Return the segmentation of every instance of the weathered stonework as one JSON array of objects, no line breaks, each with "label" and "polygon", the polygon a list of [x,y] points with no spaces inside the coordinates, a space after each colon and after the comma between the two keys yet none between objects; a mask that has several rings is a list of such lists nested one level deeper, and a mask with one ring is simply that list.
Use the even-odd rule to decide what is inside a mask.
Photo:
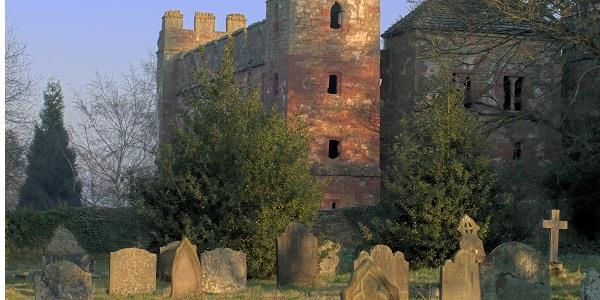
[{"label": "weathered stonework", "polygon": [[296,286],[309,286],[317,283],[319,274],[319,266],[318,268],[319,259],[318,240],[309,232],[307,227],[303,224],[294,222],[287,225],[284,233],[278,237],[276,246],[277,252],[277,287]]},{"label": "weathered stonework", "polygon": [[[215,32],[213,14],[196,13],[194,30],[183,29],[183,15],[177,11],[167,12],[163,18],[163,26],[158,43],[158,81],[160,93],[158,103],[161,143],[168,142],[170,126],[177,125],[177,112],[182,106],[181,92],[189,87],[199,62],[203,62],[211,69],[216,69],[228,37],[233,40],[238,80],[260,89],[265,110],[275,106],[286,117],[302,116],[306,121],[314,138],[310,148],[310,156],[313,166],[311,173],[315,176],[331,180],[320,209],[334,209],[375,204],[379,197],[379,133],[366,126],[362,120],[353,114],[357,106],[367,102],[379,108],[380,54],[380,0],[338,0],[342,10],[339,29],[331,28],[331,14],[334,2],[329,0],[267,0],[266,20],[245,27],[245,17],[238,14],[228,15],[227,20],[227,32]],[[332,74],[337,78],[337,93],[328,92]],[[340,154],[334,158],[329,157],[330,147]]]},{"label": "weathered stonework", "polygon": [[203,278],[202,282],[204,291],[210,293],[216,294],[237,292],[246,288],[247,277],[246,258],[246,254],[241,251],[237,251],[227,248],[219,248],[212,251],[206,251],[201,254],[201,258]]},{"label": "weathered stonework", "polygon": [[382,245],[377,245],[371,249],[370,254],[365,251],[361,251],[358,258],[354,262],[355,273],[365,261],[369,261],[382,270],[384,275],[388,280],[396,289],[398,293],[395,297],[401,300],[409,300],[409,263],[406,261],[402,252],[398,252],[392,253],[392,250],[388,246]]},{"label": "weathered stonework", "polygon": [[142,249],[132,248],[128,248],[110,253],[109,268],[109,284],[108,291],[110,295],[131,295],[149,293],[153,292],[156,288],[156,277],[157,255]]},{"label": "weathered stonework", "polygon": [[536,300],[546,300],[550,299],[550,284],[548,266],[546,260],[540,253],[524,243],[511,242],[500,245],[489,254],[480,266],[481,294],[483,300],[521,299]]},{"label": "weathered stonework", "polygon": [[42,300],[66,299],[91,300],[92,298],[93,290],[91,273],[86,272],[73,263],[68,261],[59,261],[45,266],[43,270],[34,276],[34,281],[35,299]]},{"label": "weathered stonework", "polygon": [[202,277],[201,264],[197,254],[197,247],[190,242],[187,238],[184,238],[175,251],[171,271],[171,297],[183,296],[193,294],[198,294],[203,292],[202,285]]},{"label": "weathered stonework", "polygon": [[389,276],[378,266],[374,263],[372,259],[367,257],[360,264],[354,271],[347,287],[341,293],[340,299],[345,300],[370,300],[374,299],[389,300],[401,300],[398,296],[400,292],[396,286],[389,280]]},{"label": "weathered stonework", "polygon": [[91,255],[87,254],[85,250],[80,245],[73,233],[63,226],[59,226],[54,230],[52,239],[45,249],[45,254],[42,258],[42,264],[44,266],[61,261],[69,261],[75,264],[86,272],[93,272],[93,259]]}]

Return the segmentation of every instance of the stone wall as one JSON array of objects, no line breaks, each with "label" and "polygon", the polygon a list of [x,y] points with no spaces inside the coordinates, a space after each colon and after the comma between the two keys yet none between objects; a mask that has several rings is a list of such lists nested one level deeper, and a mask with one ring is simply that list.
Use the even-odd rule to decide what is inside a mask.
[{"label": "stone wall", "polygon": [[[193,87],[194,71],[202,61],[212,71],[217,67],[229,36],[233,39],[238,80],[261,90],[265,110],[275,106],[286,118],[301,117],[308,123],[313,139],[310,148],[310,157],[313,164],[312,174],[331,181],[320,208],[329,209],[375,204],[379,197],[379,133],[369,130],[353,113],[358,105],[365,103],[379,104],[380,56],[379,50],[380,18],[379,0],[267,0],[267,19],[245,28],[245,18],[237,13],[227,17],[228,33],[214,32],[214,15],[197,12],[195,30],[184,30],[182,13],[174,11],[165,14],[159,40],[158,62],[160,143],[168,142],[170,128],[177,123],[177,112],[182,106],[181,91]],[[341,5],[340,28],[332,28],[332,9],[335,2]],[[332,78],[338,90],[331,94]]]}]

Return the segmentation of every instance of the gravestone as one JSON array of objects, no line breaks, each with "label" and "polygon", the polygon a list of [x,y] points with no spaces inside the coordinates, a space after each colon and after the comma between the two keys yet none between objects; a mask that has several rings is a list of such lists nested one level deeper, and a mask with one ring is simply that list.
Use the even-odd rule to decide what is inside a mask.
[{"label": "gravestone", "polygon": [[160,247],[158,261],[158,275],[161,280],[166,281],[170,280],[173,260],[176,251],[181,241],[174,241],[162,247]]},{"label": "gravestone", "polygon": [[467,215],[465,215],[461,220],[458,225],[457,229],[461,235],[460,246],[460,250],[473,251],[477,257],[477,262],[482,262],[486,254],[484,249],[482,240],[479,238],[478,234],[480,227],[472,218]]},{"label": "gravestone", "polygon": [[368,257],[364,257],[353,273],[348,286],[341,292],[341,300],[400,300],[399,296],[400,292],[393,282],[391,282],[385,272],[374,263],[372,259]]},{"label": "gravestone", "polygon": [[93,290],[91,273],[85,272],[77,265],[69,261],[63,260],[46,265],[42,271],[37,273],[34,277],[35,300],[78,299],[84,300],[92,299]]},{"label": "gravestone", "polygon": [[197,254],[196,246],[191,244],[191,242],[186,238],[184,238],[175,251],[170,275],[171,279],[171,296],[176,297],[184,295],[200,293],[202,292],[202,273],[200,261]]},{"label": "gravestone", "polygon": [[581,300],[600,300],[600,274],[597,270],[589,269],[586,273],[586,277],[583,279],[581,289]]},{"label": "gravestone", "polygon": [[473,251],[458,250],[452,260],[447,260],[441,269],[440,276],[440,300],[480,300],[480,289],[479,266],[477,262],[478,257]]},{"label": "gravestone", "polygon": [[370,254],[365,251],[361,251],[358,258],[354,262],[354,266],[355,272],[364,261],[370,260],[380,269],[381,269],[388,280],[397,289],[399,294],[396,297],[401,300],[408,300],[409,296],[408,288],[409,280],[409,263],[406,261],[402,252],[392,253],[392,250],[388,247],[384,245],[377,245],[371,249]]},{"label": "gravestone", "polygon": [[327,240],[319,248],[320,257],[322,258],[319,264],[319,271],[321,275],[335,275],[339,269],[340,263],[340,255],[341,245],[332,241]]},{"label": "gravestone", "polygon": [[531,247],[525,244],[516,242],[511,242],[500,245],[488,255],[480,266],[482,300],[516,299],[537,300],[545,300],[550,299],[550,290],[548,266],[542,255]]},{"label": "gravestone", "polygon": [[74,234],[63,226],[59,226],[53,231],[53,236],[45,251],[45,254],[42,258],[42,265],[45,266],[58,261],[69,261],[74,263],[86,272],[93,272],[93,260],[79,244]]},{"label": "gravestone", "polygon": [[246,288],[247,273],[246,262],[246,254],[240,251],[235,251],[228,248],[220,248],[212,251],[208,251],[201,254],[202,270],[203,279],[202,282],[205,293],[206,292],[218,294],[223,293],[230,293],[239,291]]},{"label": "gravestone", "polygon": [[280,287],[295,285],[312,285],[317,283],[319,272],[319,254],[317,238],[312,234],[304,224],[294,222],[287,225],[285,232],[277,238],[277,286]]},{"label": "gravestone", "polygon": [[110,295],[129,295],[150,293],[155,291],[156,287],[156,274],[157,256],[143,249],[131,248],[127,248],[114,252],[110,252],[109,269],[109,286],[108,290]]},{"label": "gravestone", "polygon": [[568,222],[564,221],[560,221],[560,210],[552,210],[552,216],[551,220],[543,220],[543,228],[550,229],[549,259],[549,263],[554,263],[558,262],[558,257],[559,235],[559,230],[564,230],[568,229]]},{"label": "gravestone", "polygon": [[458,224],[457,229],[461,235],[460,248],[455,254],[452,260],[447,260],[440,270],[440,298],[443,300],[471,300],[480,299],[480,287],[479,264],[485,257],[485,253],[482,242],[478,236],[479,227],[474,220],[467,215],[465,215]]}]

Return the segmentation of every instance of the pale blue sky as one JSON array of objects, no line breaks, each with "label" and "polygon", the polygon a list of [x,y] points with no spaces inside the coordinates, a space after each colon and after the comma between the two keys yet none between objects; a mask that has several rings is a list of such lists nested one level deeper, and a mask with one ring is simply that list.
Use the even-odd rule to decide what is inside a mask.
[{"label": "pale blue sky", "polygon": [[[156,52],[156,42],[161,25],[161,18],[165,10],[177,9],[183,12],[187,29],[192,27],[194,11],[214,12],[217,18],[217,30],[224,30],[224,20],[227,13],[237,12],[245,14],[249,24],[265,19],[265,0],[222,0],[218,1],[160,0],[6,0],[7,22],[18,27],[18,38],[28,44],[28,52],[33,61],[33,72],[41,78],[40,89],[44,89],[47,78],[54,75],[60,79],[65,91],[67,111],[70,110],[70,87],[80,88],[92,78],[95,68],[104,73],[117,75],[126,70],[128,65],[146,57],[148,52]],[[407,13],[409,6],[405,0],[381,0],[382,22],[382,32],[396,20]]]}]

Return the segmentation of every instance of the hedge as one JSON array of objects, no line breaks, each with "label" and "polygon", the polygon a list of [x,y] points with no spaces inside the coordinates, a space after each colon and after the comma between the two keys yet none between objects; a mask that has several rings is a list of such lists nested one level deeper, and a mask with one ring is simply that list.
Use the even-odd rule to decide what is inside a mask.
[{"label": "hedge", "polygon": [[83,208],[61,208],[45,211],[41,211],[28,208],[22,208],[6,212],[6,239],[7,247],[14,250],[38,251],[44,249],[51,239],[54,229],[61,225],[70,230],[76,237],[80,245],[89,252],[93,254],[107,253],[123,248],[135,246],[148,239],[147,228],[133,208],[109,208],[85,207]]}]

